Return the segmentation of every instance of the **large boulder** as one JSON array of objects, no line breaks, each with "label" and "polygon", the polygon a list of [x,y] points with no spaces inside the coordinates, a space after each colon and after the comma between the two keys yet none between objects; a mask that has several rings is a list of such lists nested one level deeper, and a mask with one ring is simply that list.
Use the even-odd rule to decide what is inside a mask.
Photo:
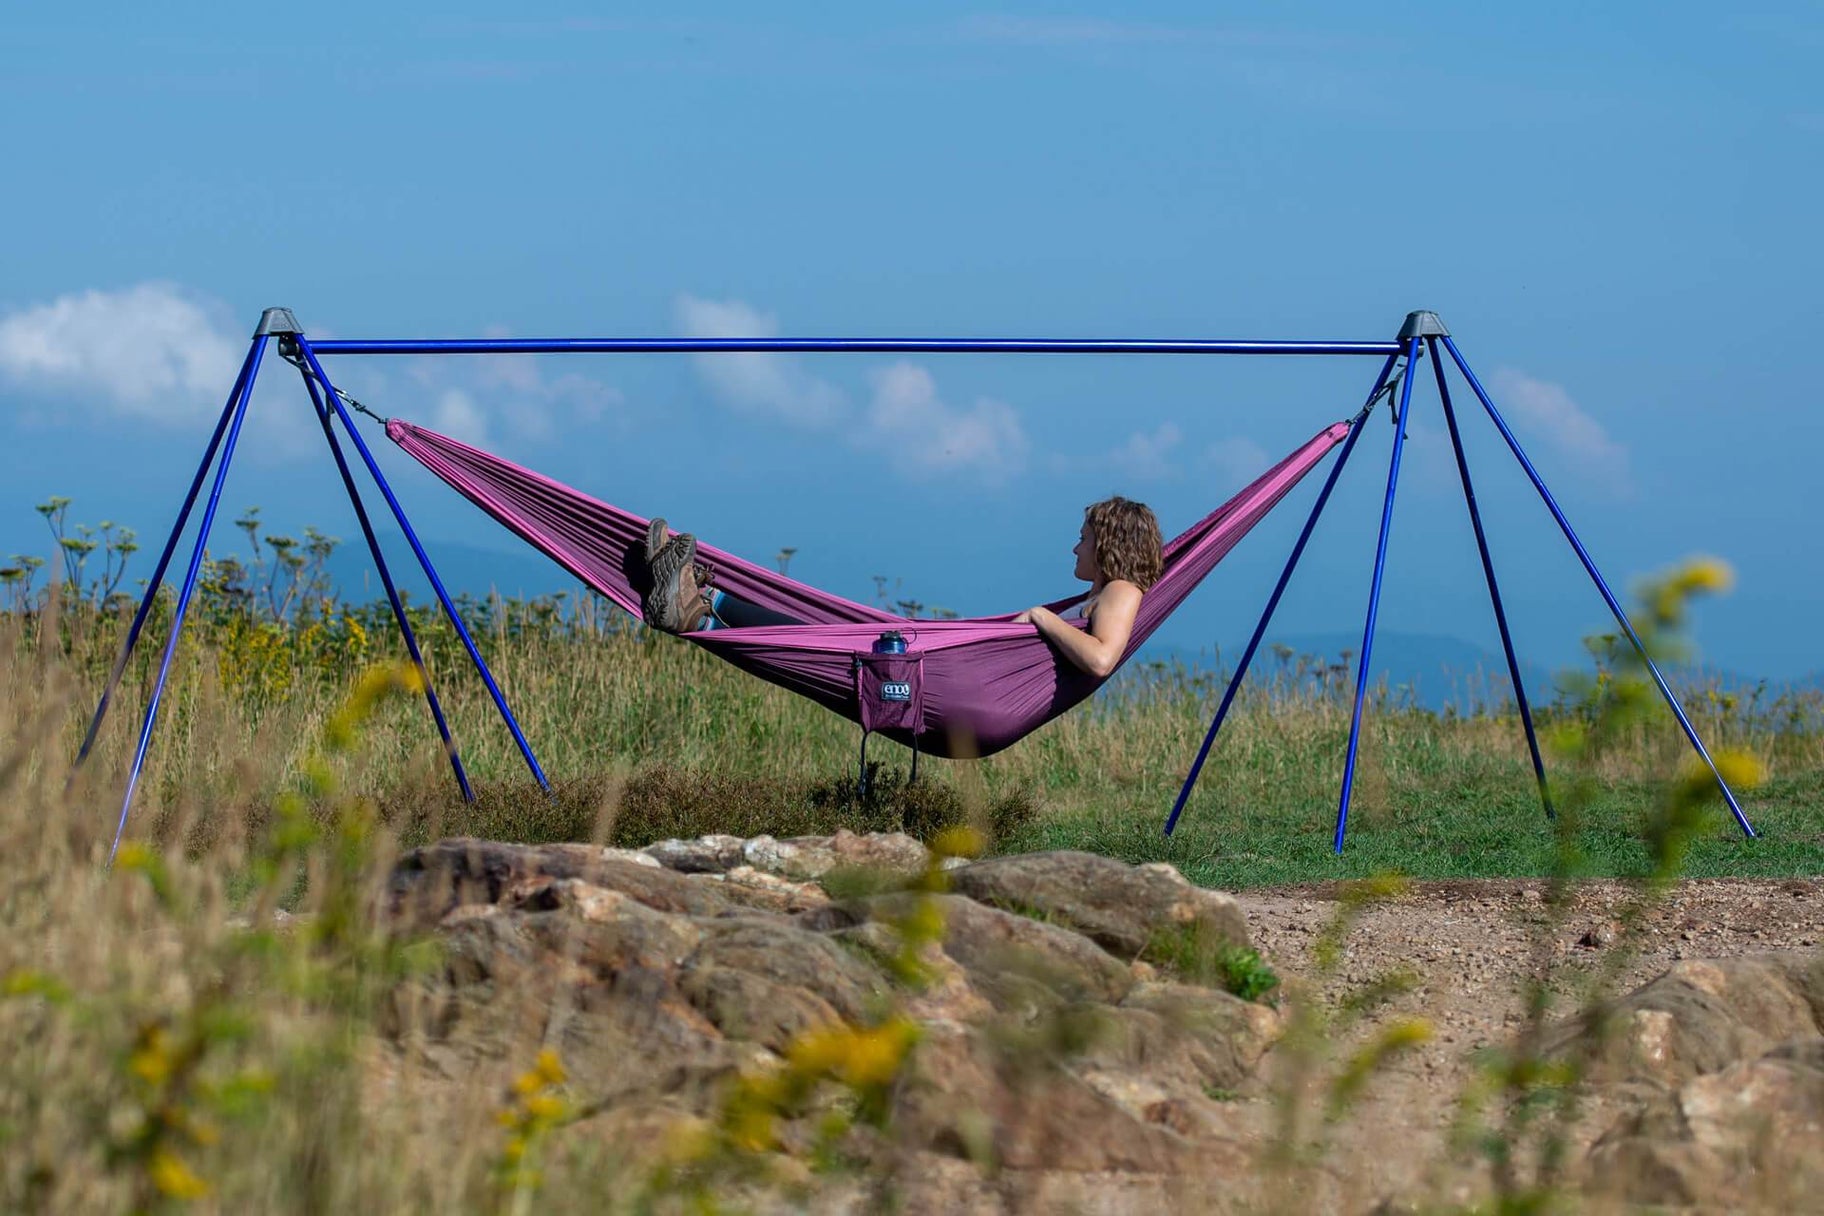
[{"label": "large boulder", "polygon": [[1136,1118],[1073,1072],[1056,1068],[1027,1070],[1012,1066],[992,1040],[955,1026],[932,1026],[897,1091],[896,1125],[910,1145],[973,1160],[981,1166],[1017,1170],[1061,1170],[1090,1173],[1111,1171],[1156,1174],[1183,1168],[1192,1146],[1169,1129]]},{"label": "large boulder", "polygon": [[[1637,1080],[1672,1086],[1759,1056],[1783,1042],[1824,1034],[1824,957],[1788,952],[1719,960],[1685,960],[1611,1005],[1593,1076],[1603,1080]],[[1583,1038],[1583,1028],[1569,1028],[1559,1043],[1566,1048]]]},{"label": "large boulder", "polygon": [[1613,1083],[1636,1100],[1593,1145],[1588,1158],[1590,1185],[1598,1193],[1633,1203],[1699,1204],[1712,1209],[1805,1210],[1824,1188],[1824,994],[1824,958],[1791,952],[1718,960],[1685,960],[1612,1004],[1599,1028],[1568,1027],[1557,1046],[1564,1051],[1590,1050],[1593,1081]]},{"label": "large boulder", "polygon": [[517,845],[458,837],[409,852],[400,858],[390,878],[389,893],[394,918],[407,927],[431,927],[460,905],[496,905],[512,890],[556,879],[579,879],[595,887],[617,890],[658,911],[712,916],[727,910],[731,904],[715,887],[660,868],[614,857],[616,851],[585,844]]},{"label": "large boulder", "polygon": [[1623,1118],[1598,1141],[1589,1157],[1594,1189],[1634,1203],[1702,1205],[1709,1210],[1814,1211],[1824,1188],[1824,1036],[1785,1044],[1754,1059],[1694,1077],[1675,1090],[1651,1098],[1642,1109]]},{"label": "large boulder", "polygon": [[1273,1009],[1207,987],[1150,981],[1136,986],[1113,1013],[1112,1033],[1088,1052],[1088,1064],[1129,1073],[1154,1073],[1166,1078],[1174,1092],[1208,1093],[1215,1091],[1234,1091],[1245,1087],[1282,1031],[1281,1018]]},{"label": "large boulder", "polygon": [[[1082,854],[1048,854],[1023,867],[1014,857],[960,868],[957,893],[919,895],[891,876],[925,872],[930,856],[910,837],[840,834],[833,838],[673,841],[637,853],[580,845],[517,846],[476,840],[449,840],[404,856],[392,877],[391,904],[401,927],[431,929],[444,945],[441,972],[402,990],[390,1026],[404,1054],[453,1079],[489,1062],[524,1061],[544,1045],[561,1052],[573,1099],[594,1112],[574,1134],[607,1136],[621,1153],[657,1152],[676,1130],[713,1124],[732,1076],[773,1073],[820,1027],[874,1025],[887,1016],[914,1020],[918,1039],[890,1091],[890,1132],[851,1143],[909,1211],[1017,1211],[1057,1204],[1112,1212],[1140,1199],[1178,1193],[1172,1180],[1240,1152],[1224,1130],[1218,1092],[1244,1087],[1279,1025],[1272,1011],[1205,987],[1156,981],[1149,965],[1134,961],[1156,925],[1245,942],[1231,903],[1193,887],[1168,868],[1133,867]],[[922,987],[896,980],[907,925],[931,932],[918,949]],[[832,898],[805,876],[840,869],[871,871],[868,882],[829,882],[829,888],[881,892]],[[811,1210],[850,1210],[879,1187],[846,1192],[835,1183],[819,1191]],[[809,1144],[821,1113],[814,1109],[780,1132],[786,1143]]]},{"label": "large boulder", "polygon": [[[1088,999],[1111,1003],[1119,1001],[1135,983],[1131,968],[1084,936],[1063,927],[975,902],[958,895],[933,896],[944,919],[942,950],[964,968],[977,988],[994,996],[997,1006],[1019,1007],[1034,1002],[1038,991],[1068,999]],[[908,916],[913,895],[892,895],[859,902],[867,919],[892,923]]]},{"label": "large boulder", "polygon": [[1245,947],[1249,941],[1245,919],[1234,897],[1194,886],[1173,867],[1163,863],[1135,866],[1086,852],[1056,851],[988,858],[956,870],[950,876],[953,890],[978,902],[1041,918],[1083,934],[1126,961],[1140,958],[1166,938],[1189,931],[1199,945],[1211,949],[1224,944]]}]

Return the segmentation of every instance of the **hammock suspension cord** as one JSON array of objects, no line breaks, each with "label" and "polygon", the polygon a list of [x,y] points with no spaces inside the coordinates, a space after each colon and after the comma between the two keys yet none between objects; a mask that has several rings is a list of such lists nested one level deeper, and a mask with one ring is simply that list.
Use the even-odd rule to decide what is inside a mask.
[{"label": "hammock suspension cord", "polygon": [[281,357],[297,369],[308,384],[312,384],[333,394],[347,407],[376,421],[384,428],[391,420],[368,408],[361,402],[343,390],[318,378],[312,371],[298,351],[295,340],[281,339],[279,350]]}]

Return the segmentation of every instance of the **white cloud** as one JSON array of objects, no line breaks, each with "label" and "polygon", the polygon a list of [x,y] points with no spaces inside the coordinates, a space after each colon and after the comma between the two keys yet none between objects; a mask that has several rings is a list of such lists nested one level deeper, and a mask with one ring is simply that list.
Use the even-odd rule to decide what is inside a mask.
[{"label": "white cloud", "polygon": [[1633,492],[1629,452],[1607,434],[1602,425],[1583,410],[1560,384],[1534,379],[1515,369],[1499,368],[1490,377],[1496,399],[1523,429],[1541,436],[1557,454],[1572,463],[1582,476],[1607,486],[1614,495],[1624,497]]},{"label": "white cloud", "polygon": [[[739,410],[811,429],[834,425],[848,413],[848,403],[840,388],[805,371],[792,359],[776,354],[744,352],[694,356],[695,366],[724,402]],[[686,336],[704,338],[769,337],[777,335],[777,320],[739,301],[711,301],[683,294],[676,305],[680,329]]]},{"label": "white cloud", "polygon": [[172,424],[188,424],[219,412],[250,339],[236,337],[212,320],[213,309],[187,296],[172,284],[151,282],[115,291],[92,290],[74,293],[0,317],[0,375],[18,383],[68,394],[105,411]]},{"label": "white cloud", "polygon": [[476,447],[489,447],[488,419],[470,395],[459,389],[448,389],[441,394],[434,407],[431,424],[433,429]]},{"label": "white cloud", "polygon": [[514,435],[532,441],[546,441],[558,436],[560,426],[568,423],[597,424],[624,403],[624,394],[611,386],[573,371],[547,379],[536,357],[507,355],[486,358],[472,375],[473,391],[487,401],[487,411]]},{"label": "white cloud", "polygon": [[1227,493],[1237,490],[1253,481],[1270,467],[1274,461],[1260,444],[1244,437],[1236,436],[1211,444],[1203,453],[1203,464],[1217,475],[1220,489]]},{"label": "white cloud", "polygon": [[[441,414],[454,392],[463,402],[452,408],[451,416],[471,428],[471,434],[501,432],[529,442],[549,442],[569,426],[599,424],[626,403],[622,391],[574,371],[547,378],[542,357],[510,354],[455,358],[425,357],[411,360],[404,371],[413,388],[392,391],[389,411],[408,416],[427,393],[436,396],[432,409]],[[502,327],[489,326],[483,336],[493,338],[510,336]],[[485,447],[471,436],[454,436]],[[384,383],[377,397],[388,390]]]},{"label": "white cloud", "polygon": [[1138,432],[1131,435],[1126,442],[1112,452],[1110,458],[1114,465],[1128,476],[1138,480],[1164,480],[1177,476],[1178,471],[1171,459],[1172,452],[1182,442],[1183,436],[1179,427],[1168,421],[1150,433]]},{"label": "white cloud", "polygon": [[992,482],[1000,482],[1023,470],[1030,446],[1016,411],[1008,404],[983,396],[969,410],[950,406],[939,397],[933,377],[923,368],[903,360],[873,374],[874,393],[867,415],[869,431],[863,442],[886,450],[901,469],[914,475],[974,470]]},{"label": "white cloud", "polygon": [[[250,341],[227,328],[227,306],[168,283],[147,282],[119,290],[74,292],[0,316],[0,381],[72,399],[89,410],[188,428],[219,414]],[[619,390],[574,371],[548,378],[538,359],[521,355],[478,358],[429,358],[361,367],[357,395],[381,413],[426,417],[427,424],[482,447],[501,434],[531,441],[549,441],[566,425],[599,423],[624,403]],[[258,458],[315,458],[322,455],[320,434],[300,384],[269,344],[248,418],[259,430]],[[329,331],[317,326],[311,336],[322,339]]]},{"label": "white cloud", "polygon": [[[843,389],[810,373],[789,355],[746,353],[698,355],[693,362],[719,401],[738,411],[814,431],[842,431],[854,447],[885,453],[891,465],[903,474],[918,476],[972,473],[991,483],[1002,482],[1024,470],[1031,447],[1016,409],[1004,402],[984,397],[965,409],[943,400],[929,371],[905,360],[871,373],[872,394],[858,417]],[[739,300],[711,301],[684,294],[678,301],[679,328],[692,337],[772,337],[779,331],[776,318]]]}]

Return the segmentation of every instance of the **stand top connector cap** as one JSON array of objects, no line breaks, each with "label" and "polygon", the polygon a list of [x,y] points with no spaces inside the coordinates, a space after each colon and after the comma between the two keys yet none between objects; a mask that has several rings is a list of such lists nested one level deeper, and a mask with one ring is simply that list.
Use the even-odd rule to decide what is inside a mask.
[{"label": "stand top connector cap", "polygon": [[274,307],[265,309],[253,337],[272,335],[300,334],[302,331],[293,314],[288,308]]},{"label": "stand top connector cap", "polygon": [[1449,331],[1435,312],[1427,310],[1417,310],[1408,314],[1398,334],[1398,340],[1404,341],[1414,337],[1449,337]]}]

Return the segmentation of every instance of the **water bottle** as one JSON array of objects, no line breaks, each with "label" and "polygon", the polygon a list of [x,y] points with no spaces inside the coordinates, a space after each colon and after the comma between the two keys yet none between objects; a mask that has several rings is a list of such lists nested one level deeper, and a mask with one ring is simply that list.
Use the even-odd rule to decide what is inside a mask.
[{"label": "water bottle", "polygon": [[907,647],[905,639],[899,631],[891,630],[881,634],[873,643],[871,649],[875,655],[902,655],[906,653]]}]

